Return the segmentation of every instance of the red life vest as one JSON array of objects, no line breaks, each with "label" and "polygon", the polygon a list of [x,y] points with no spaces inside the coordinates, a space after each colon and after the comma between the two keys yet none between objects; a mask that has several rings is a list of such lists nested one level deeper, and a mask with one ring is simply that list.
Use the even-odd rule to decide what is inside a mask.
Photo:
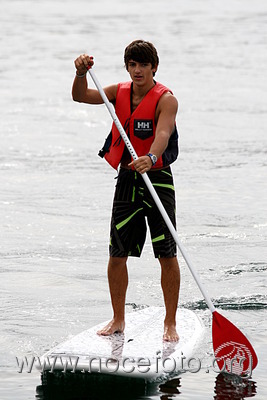
[{"label": "red life vest", "polygon": [[[116,102],[115,111],[131,142],[138,156],[144,155],[148,153],[155,137],[156,124],[155,123],[155,113],[158,102],[161,96],[165,93],[170,91],[167,87],[157,82],[149,91],[135,110],[131,114],[131,92],[132,82],[126,82],[124,83],[119,83],[116,96]],[[114,122],[113,122],[111,134],[107,139],[103,149],[100,152],[112,167],[116,169],[121,161],[125,146],[124,142]],[[168,165],[174,161],[178,155],[178,135],[176,127],[170,138],[168,146],[164,153],[158,160],[156,164],[151,168],[160,168]]]}]

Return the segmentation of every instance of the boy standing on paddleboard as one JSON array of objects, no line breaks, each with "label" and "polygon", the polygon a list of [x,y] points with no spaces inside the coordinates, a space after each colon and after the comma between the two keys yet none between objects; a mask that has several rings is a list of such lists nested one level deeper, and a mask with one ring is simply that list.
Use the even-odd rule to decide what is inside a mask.
[{"label": "boy standing on paddleboard", "polygon": [[[124,55],[125,65],[132,81],[112,85],[105,87],[104,91],[108,99],[115,107],[116,114],[125,130],[139,158],[133,161],[114,123],[111,132],[99,154],[106,159],[112,167],[119,170],[112,211],[108,271],[109,286],[114,315],[109,324],[97,333],[105,336],[124,331],[125,300],[128,283],[127,260],[128,256],[140,257],[145,240],[146,232],[146,217],[150,230],[154,254],[161,266],[161,281],[166,311],[163,337],[164,341],[178,341],[179,337],[176,329],[176,313],[178,302],[180,283],[180,273],[177,258],[176,244],[140,174],[147,173],[154,187],[174,226],[176,226],[175,211],[175,192],[170,164],[175,161],[178,155],[178,135],[175,122],[178,106],[177,100],[168,88],[153,79],[158,67],[159,59],[155,47],[149,42],[137,39],[126,47]],[[93,57],[83,53],[75,60],[76,74],[73,84],[72,93],[74,101],[92,104],[102,104],[103,100],[98,90],[89,88],[86,77],[87,70],[94,65]]]}]

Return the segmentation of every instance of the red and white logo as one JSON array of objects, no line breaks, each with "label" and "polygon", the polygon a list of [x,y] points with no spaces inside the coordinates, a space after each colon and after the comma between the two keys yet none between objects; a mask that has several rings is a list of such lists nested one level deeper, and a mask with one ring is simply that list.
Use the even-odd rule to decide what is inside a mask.
[{"label": "red and white logo", "polygon": [[215,355],[216,361],[220,369],[227,372],[239,375],[249,374],[252,370],[252,355],[248,347],[242,344],[236,342],[230,341],[225,343],[224,343],[217,348],[214,353]]}]

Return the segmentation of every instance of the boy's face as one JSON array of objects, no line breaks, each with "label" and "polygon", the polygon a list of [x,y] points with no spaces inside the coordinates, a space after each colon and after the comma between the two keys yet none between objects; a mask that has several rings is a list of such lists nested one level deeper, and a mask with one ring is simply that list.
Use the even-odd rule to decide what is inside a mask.
[{"label": "boy's face", "polygon": [[152,64],[143,62],[142,63],[135,61],[131,59],[128,63],[127,69],[133,82],[137,84],[142,85],[147,83],[152,80],[153,80],[153,73],[157,71],[157,67],[152,67]]}]

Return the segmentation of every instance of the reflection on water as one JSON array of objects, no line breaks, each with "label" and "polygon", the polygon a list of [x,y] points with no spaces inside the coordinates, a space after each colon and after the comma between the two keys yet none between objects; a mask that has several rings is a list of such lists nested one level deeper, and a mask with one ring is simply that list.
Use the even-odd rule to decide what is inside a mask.
[{"label": "reflection on water", "polygon": [[[36,388],[36,400],[87,400],[114,399],[135,400],[140,398],[144,399],[149,397],[150,399],[154,396],[160,396],[160,400],[166,400],[174,398],[182,393],[182,376],[170,380],[162,384],[152,383],[147,383],[146,380],[127,377],[127,379],[116,376],[94,374],[74,373],[69,372],[65,373],[59,372],[55,373],[45,372],[42,376],[42,384]],[[246,379],[233,375],[222,373],[215,378],[214,400],[241,400],[256,396],[256,382],[250,379]]]},{"label": "reflection on water", "polygon": [[91,400],[95,400],[107,398],[112,399],[135,399],[139,396],[147,395],[147,386],[145,380],[130,378],[125,379],[117,376],[101,375],[97,374],[71,373],[50,373],[48,372],[43,374],[42,379],[42,385],[37,387],[36,392],[36,399],[41,400],[72,400],[76,399]]},{"label": "reflection on water", "polygon": [[239,400],[256,396],[256,382],[250,379],[242,379],[241,377],[224,373],[222,373],[217,376],[216,380],[215,389],[215,394],[214,399],[217,400],[226,400],[224,399]]},{"label": "reflection on water", "polygon": [[170,380],[163,384],[159,386],[159,389],[161,393],[165,393],[164,394],[160,396],[161,400],[166,400],[175,396],[176,395],[181,394],[180,390],[179,389],[181,386],[181,380],[180,378],[176,378],[171,380]]}]

